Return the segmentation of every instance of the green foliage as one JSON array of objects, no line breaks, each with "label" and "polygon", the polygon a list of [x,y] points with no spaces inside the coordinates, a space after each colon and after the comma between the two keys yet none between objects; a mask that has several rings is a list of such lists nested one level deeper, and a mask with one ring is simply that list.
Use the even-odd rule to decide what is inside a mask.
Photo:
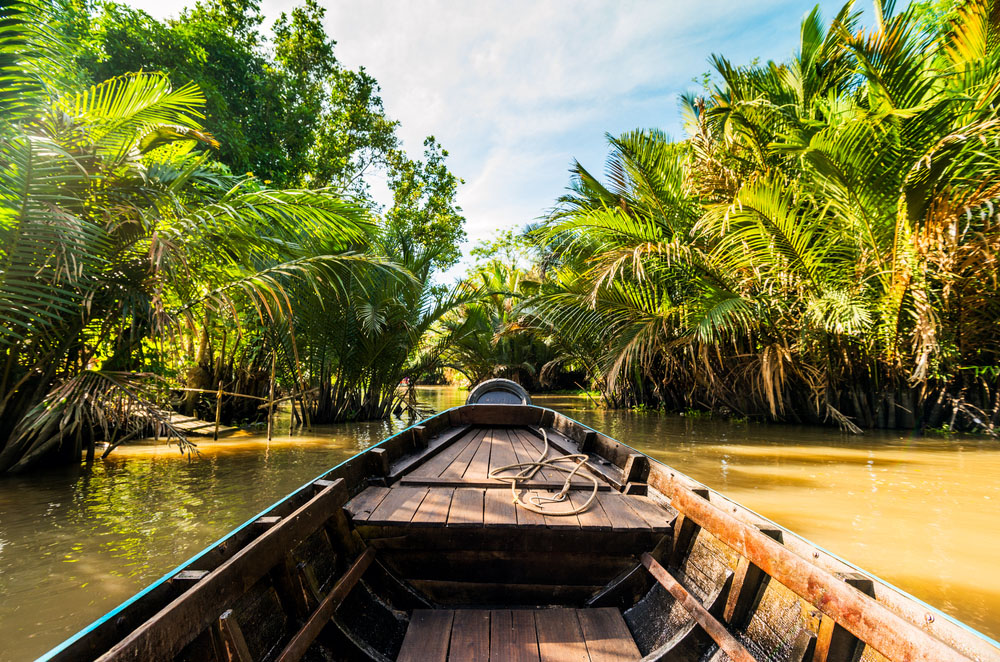
[{"label": "green foliage", "polygon": [[450,172],[445,164],[448,153],[431,135],[424,142],[424,161],[413,161],[400,154],[395,155],[390,167],[390,186],[393,191],[393,205],[385,215],[390,234],[405,235],[425,250],[433,250],[433,266],[444,268],[454,265],[460,257],[459,245],[466,237],[463,227],[464,218],[455,200],[458,185],[464,183]]},{"label": "green foliage", "polygon": [[313,0],[278,16],[270,42],[262,32],[262,16],[257,2],[209,0],[184,10],[177,18],[159,22],[140,10],[110,1],[94,5],[70,3],[63,13],[62,22],[76,46],[76,62],[96,82],[134,71],[163,71],[176,84],[194,83],[205,95],[206,122],[220,142],[218,158],[235,172],[248,172],[281,186],[332,186],[368,200],[369,194],[366,176],[374,168],[386,168],[398,155],[397,122],[386,117],[377,82],[361,68],[355,71],[341,66],[334,54],[335,42],[327,36],[322,24],[325,10]]},{"label": "green foliage", "polygon": [[508,231],[499,234],[496,239],[481,242],[470,251],[476,261],[467,274],[461,285],[480,294],[444,317],[436,329],[436,337],[431,347],[439,347],[441,358],[439,363],[460,373],[472,384],[494,377],[503,377],[512,379],[532,390],[551,389],[575,384],[567,371],[574,367],[574,362],[560,355],[560,349],[552,340],[527,331],[524,326],[528,319],[518,310],[520,302],[537,294],[545,285],[545,277],[538,268],[526,268],[537,255],[526,235]]},{"label": "green foliage", "polygon": [[[0,99],[19,97],[0,133],[0,346],[0,471],[23,469],[60,451],[72,458],[101,438],[115,445],[159,427],[178,437],[164,414],[170,384],[149,371],[175,372],[178,352],[190,350],[196,338],[203,346],[190,353],[199,369],[213,328],[242,325],[247,336],[275,336],[275,329],[285,329],[308,292],[342,300],[377,280],[413,278],[403,269],[369,253],[378,232],[365,209],[329,189],[269,189],[254,177],[234,176],[209,157],[217,142],[204,126],[205,97],[195,84],[174,86],[164,74],[140,73],[116,77],[85,88],[60,89],[65,79],[47,79],[41,62],[65,57],[41,30],[38,14],[11,12],[1,34],[12,74],[0,81]],[[234,17],[228,25],[242,29]]]},{"label": "green foliage", "polygon": [[790,61],[736,65],[720,56],[713,57],[714,75],[703,77],[704,94],[683,99],[689,138],[676,144],[657,131],[636,131],[611,139],[606,183],[576,163],[569,189],[542,230],[532,234],[549,270],[546,284],[518,308],[538,336],[572,348],[564,356],[584,364],[610,403],[628,405],[661,403],[673,409],[728,409],[739,416],[834,422],[853,430],[856,426],[938,424],[949,401],[961,424],[991,430],[1000,416],[992,395],[997,386],[995,375],[960,368],[1000,363],[998,255],[1000,231],[995,215],[1000,191],[996,90],[1000,87],[999,12],[995,2],[979,0],[958,4],[916,4],[899,13],[878,2],[875,27],[861,30],[858,13],[850,2],[825,26],[816,8],[801,22],[799,50]]}]

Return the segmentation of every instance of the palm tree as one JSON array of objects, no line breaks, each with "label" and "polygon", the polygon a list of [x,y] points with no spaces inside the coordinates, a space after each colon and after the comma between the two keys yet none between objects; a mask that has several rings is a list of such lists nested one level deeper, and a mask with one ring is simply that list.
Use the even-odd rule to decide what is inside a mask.
[{"label": "palm tree", "polygon": [[378,260],[359,254],[373,230],[363,210],[329,190],[270,190],[252,176],[235,176],[210,159],[216,141],[201,126],[202,93],[191,84],[175,89],[164,75],[144,73],[120,77],[82,90],[64,89],[64,81],[42,75],[63,57],[36,6],[17,3],[5,5],[0,37],[0,102],[5,120],[0,128],[0,360],[0,471],[23,469],[59,450],[73,458],[86,446],[92,456],[96,436],[117,443],[165,421],[162,409],[168,389],[162,379],[151,374],[202,320],[249,311],[264,323],[292,314],[291,284],[335,286],[351,273],[378,268]]},{"label": "palm tree", "polygon": [[344,279],[343,294],[332,295],[320,287],[311,299],[305,298],[294,316],[295,341],[302,359],[301,373],[309,387],[316,395],[305,402],[308,416],[313,423],[384,418],[400,406],[406,395],[398,388],[406,376],[412,382],[439,364],[444,347],[425,346],[423,342],[432,326],[451,310],[477,298],[481,292],[460,285],[450,291],[435,284],[432,278],[438,253],[424,247],[410,235],[384,227],[372,240],[375,253],[394,256],[398,268],[355,272]]},{"label": "palm tree", "polygon": [[442,320],[438,333],[438,342],[443,348],[443,367],[449,367],[463,374],[471,385],[490,378],[503,377],[514,380],[532,390],[551,386],[566,362],[549,343],[547,339],[524,331],[524,321],[518,313],[518,302],[538,292],[543,281],[538,274],[521,270],[508,259],[493,259],[473,267],[464,280],[465,288],[481,294],[476,299],[462,305]]},{"label": "palm tree", "polygon": [[597,375],[613,393],[623,378],[632,397],[673,407],[726,407],[739,413],[803,420],[834,420],[846,427],[939,424],[949,408],[967,424],[988,428],[997,420],[997,376],[989,371],[998,358],[996,257],[1000,239],[994,213],[997,184],[998,118],[995,111],[1000,72],[995,3],[982,0],[964,4],[938,33],[929,32],[917,6],[895,14],[890,4],[877,2],[875,27],[862,31],[850,2],[825,30],[816,9],[803,20],[799,52],[790,62],[738,67],[721,57],[713,58],[719,81],[705,96],[685,98],[690,137],[677,144],[655,131],[637,131],[612,140],[606,185],[577,164],[570,190],[550,217],[545,241],[559,241],[565,264],[555,281],[565,284],[524,304],[542,331],[574,339],[586,333],[604,348]]}]

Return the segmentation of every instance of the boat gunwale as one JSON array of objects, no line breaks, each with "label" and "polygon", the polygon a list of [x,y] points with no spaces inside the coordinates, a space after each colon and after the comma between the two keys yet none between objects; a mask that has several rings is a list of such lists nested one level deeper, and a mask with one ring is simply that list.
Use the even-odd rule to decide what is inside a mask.
[{"label": "boat gunwale", "polygon": [[[864,569],[693,478],[662,461],[554,409],[534,404],[483,404],[456,405],[415,422],[329,468],[256,514],[115,607],[36,659],[36,662],[46,662],[53,659],[158,588],[168,582],[179,573],[207,555],[267,514],[309,489],[318,481],[355,460],[434,419],[444,417],[445,421],[442,430],[458,425],[449,415],[453,412],[473,408],[490,408],[511,407],[531,409],[548,412],[625,449],[640,454],[668,471],[671,479],[678,479],[689,489],[703,489],[727,503],[793,537],[801,543],[854,571],[862,574],[903,599],[925,609],[968,634],[1000,651],[1000,642],[878,576]],[[832,573],[836,571],[816,563],[820,558],[814,555],[813,559],[805,559],[819,569]],[[554,418],[546,423],[544,415],[539,426],[554,428]],[[881,600],[875,600],[904,620],[892,607]],[[710,506],[721,507],[710,498],[706,498]],[[948,647],[956,646],[942,640]],[[752,522],[744,522],[751,526],[758,526]],[[789,549],[790,553],[797,554],[795,550]],[[566,435],[573,442],[580,443]]]},{"label": "boat gunwale", "polygon": [[106,613],[37,658],[35,662],[47,662],[157,588],[168,582],[179,573],[207,555],[258,520],[283,504],[309,489],[318,481],[334,471],[390,441],[396,437],[407,432],[431,419],[468,405],[459,405],[442,411],[412,424],[377,443],[365,448],[323,472],[257,513],[250,518],[172,569]]},{"label": "boat gunwale", "polygon": [[[537,407],[549,410],[589,431],[601,436],[630,450],[639,453],[673,473],[671,477],[687,483],[688,489],[704,489],[731,505],[790,535],[802,543],[874,581],[903,598],[931,611],[936,619],[938,616],[997,649],[1000,654],[1000,642],[915,596],[873,573],[864,569],[832,552],[797,533],[729,497],[650,455],[566,415],[549,408]],[[835,572],[816,564],[814,558],[810,563],[828,572]],[[710,505],[719,508],[710,498],[705,498]],[[892,608],[879,600],[876,600],[894,612]],[[780,544],[787,546],[787,541]],[[757,524],[746,522],[752,526]]]}]

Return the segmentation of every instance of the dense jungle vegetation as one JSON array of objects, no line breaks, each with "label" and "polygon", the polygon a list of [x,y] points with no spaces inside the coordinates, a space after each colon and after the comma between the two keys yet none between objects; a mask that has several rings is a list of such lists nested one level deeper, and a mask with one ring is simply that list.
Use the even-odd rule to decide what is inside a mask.
[{"label": "dense jungle vegetation", "polygon": [[[385,114],[374,78],[341,66],[322,27],[323,9],[310,0],[278,20],[269,38],[260,33],[262,18],[254,0],[203,2],[164,23],[119,3],[0,3],[0,320],[0,473],[95,451],[95,441],[117,444],[158,431],[186,443],[183,433],[166,420],[171,408],[211,419],[218,389],[243,396],[224,398],[224,421],[257,420],[273,379],[293,403],[297,418],[311,423],[386,416],[400,401],[396,390],[427,327],[464,299],[433,284],[432,275],[458,260],[464,220],[454,198],[460,181],[446,166],[447,152],[430,136],[421,159],[411,159],[399,146],[396,123]],[[375,204],[367,182],[375,170],[389,182],[393,202],[387,209]]]},{"label": "dense jungle vegetation", "polygon": [[[972,429],[993,433],[1000,420],[1000,227],[997,216],[1000,188],[1000,3],[977,0],[957,3],[915,4],[896,12],[891,2],[876,2],[870,28],[863,26],[860,12],[849,2],[827,25],[815,9],[801,21],[799,49],[791,61],[737,65],[717,54],[703,92],[682,97],[688,137],[676,142],[654,128],[609,138],[610,152],[603,179],[577,162],[568,190],[542,224],[526,234],[532,264],[511,271],[494,260],[476,276],[514,293],[513,307],[477,305],[467,319],[495,329],[500,370],[517,374],[522,359],[509,349],[512,336],[524,335],[555,353],[538,353],[534,373],[542,377],[556,364],[583,368],[608,405],[706,410],[755,419],[837,424],[852,431],[873,427]],[[489,351],[466,344],[458,358],[467,365],[489,364]]]},{"label": "dense jungle vegetation", "polygon": [[[300,424],[381,418],[413,400],[398,385],[458,374],[473,382],[493,376],[509,376],[533,388],[595,388],[606,406],[704,410],[753,419],[836,424],[853,431],[874,427],[993,430],[1000,421],[1000,230],[996,213],[1000,192],[1000,4],[985,0],[911,5],[902,11],[880,0],[866,22],[850,3],[827,24],[815,9],[801,21],[798,52],[788,61],[739,65],[714,55],[702,90],[681,99],[688,135],[677,141],[652,128],[608,138],[610,151],[603,178],[576,162],[567,192],[540,222],[478,246],[466,278],[449,289],[434,278],[460,259],[464,220],[444,148],[430,136],[419,159],[404,153],[370,74],[340,64],[316,0],[284,13],[266,35],[256,0],[203,0],[166,22],[117,2],[0,2],[0,473],[93,454],[99,440],[114,446],[154,432],[186,440],[167,420],[170,409],[212,419],[222,389],[222,419],[227,423],[259,420],[273,382]],[[372,191],[373,174],[388,182],[392,203],[381,206]]]}]

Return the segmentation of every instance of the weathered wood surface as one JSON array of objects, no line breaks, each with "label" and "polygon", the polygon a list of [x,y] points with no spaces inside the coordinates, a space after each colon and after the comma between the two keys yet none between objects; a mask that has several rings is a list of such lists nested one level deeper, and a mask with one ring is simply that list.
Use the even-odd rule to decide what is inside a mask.
[{"label": "weathered wood surface", "polygon": [[583,609],[415,610],[397,660],[403,662],[630,662],[641,659],[641,655],[619,611],[612,608]]},{"label": "weathered wood surface", "polygon": [[[161,411],[160,413],[165,421],[171,426],[181,431],[186,435],[199,436],[211,436],[215,433],[216,423],[202,420],[194,417],[166,411]],[[221,437],[232,435],[240,430],[236,427],[220,425],[218,429],[218,436]]]},{"label": "weathered wood surface", "polygon": [[[434,477],[404,475],[399,480],[399,485],[434,487],[471,487],[495,490],[504,489],[509,492],[508,483],[492,479],[462,478]],[[529,481],[518,482],[519,486],[525,489],[561,490],[566,479],[556,480],[541,480],[535,478]],[[576,491],[590,492],[593,488],[593,483],[584,483],[574,480],[571,484],[571,490]],[[612,491],[611,486],[603,483],[598,485],[598,491]]]},{"label": "weathered wood surface", "polygon": [[[985,639],[972,633],[948,619],[935,617],[924,606],[893,586],[876,581],[875,597],[878,602],[907,622],[950,646],[970,659],[1000,661],[1000,650]],[[620,486],[621,469],[626,465],[628,455],[636,451],[605,435],[588,429],[576,422],[557,413],[545,411],[542,417],[543,424],[556,428],[558,433],[549,437],[558,440],[561,434],[566,440],[562,444],[576,447],[589,440],[587,451],[594,456],[608,459],[608,465],[596,465],[606,471],[606,479],[611,484]],[[785,530],[786,535],[783,545],[790,551],[829,573],[848,573],[857,570],[793,533]],[[677,488],[698,489],[705,487],[676,470],[655,461],[651,463],[648,481],[650,486],[669,499]],[[775,526],[770,521],[717,493],[711,492],[709,501],[739,521],[758,529]]]},{"label": "weathered wood surface", "polygon": [[[705,504],[722,525],[711,530],[718,540],[743,554],[740,567],[732,566],[745,586],[720,613],[736,622],[745,619],[745,605],[751,606],[752,586],[766,575],[791,576],[786,585],[827,614],[822,618],[831,652],[842,630],[887,650],[889,659],[1000,661],[1000,650],[946,618],[936,618],[922,605],[889,585],[875,581],[870,599],[837,577],[854,569],[788,531],[783,542],[759,542],[759,530],[773,524],[715,492],[707,492],[693,505],[684,501],[688,490],[703,486],[657,462],[651,462],[646,480],[652,509],[637,501],[625,502],[630,512],[649,526],[615,531],[621,520],[611,517],[617,502],[577,516],[578,527],[549,527],[545,517],[517,508],[512,518],[503,501],[490,496],[507,490],[483,490],[482,525],[448,527],[448,515],[456,490],[432,485],[400,485],[411,488],[427,488],[408,522],[374,526],[366,522],[394,487],[366,491],[375,469],[389,468],[388,485],[410,470],[430,462],[476,431],[474,426],[493,425],[525,427],[545,425],[554,449],[575,453],[583,447],[590,455],[592,471],[608,486],[621,490],[627,471],[640,480],[645,470],[635,472],[635,450],[547,409],[482,406],[457,408],[428,420],[379,444],[379,453],[365,453],[324,474],[326,480],[342,479],[347,492],[355,495],[353,519],[378,548],[392,551],[412,549],[433,540],[444,550],[460,551],[480,544],[480,549],[516,553],[533,551],[541,556],[570,553],[600,545],[608,555],[639,548],[651,549],[662,535],[653,535],[655,515],[670,523],[676,512],[662,505],[664,495],[680,509],[694,531],[705,526]],[[197,603],[206,599],[203,587],[216,571],[243,563],[244,552],[274,531],[283,529],[310,496],[303,491],[280,503],[266,514],[271,521],[239,529],[226,541],[206,551],[184,569],[189,574],[158,584],[111,619],[104,620],[51,659],[93,659],[121,639],[120,647],[168,611],[181,599]],[[494,429],[488,440],[489,455],[484,459],[485,432],[475,450],[468,451],[462,481],[470,467],[499,466],[513,452],[515,459],[530,458],[537,446],[506,430]],[[187,615],[180,626],[188,640],[221,627],[215,598],[211,609],[194,620],[210,624],[199,631]],[[388,512],[403,519],[419,490]],[[837,612],[857,598],[859,613]],[[175,646],[156,650],[156,658],[169,657]],[[146,659],[144,653],[119,659]],[[238,593],[246,584],[223,591]],[[462,482],[456,486],[463,489],[477,486]],[[510,535],[513,524],[519,527],[517,536]],[[570,492],[571,502],[583,493]],[[868,637],[874,627],[883,632]],[[747,547],[758,548],[756,557]]]},{"label": "weathered wood surface", "polygon": [[[588,510],[573,516],[540,515],[514,505],[508,489],[420,487],[406,485],[401,483],[391,488],[372,486],[355,497],[345,506],[356,526],[372,527],[377,526],[387,527],[405,525],[490,528],[520,525],[560,529],[607,531],[643,531],[653,533],[664,533],[670,530],[673,514],[647,497],[600,491]],[[554,510],[565,511],[584,504],[589,492],[571,492],[567,502],[551,504]],[[528,499],[532,494],[553,496],[558,490],[524,490],[521,499]]]},{"label": "weathered wood surface", "polygon": [[401,649],[397,657],[397,662],[447,662],[454,612],[449,610],[414,610]]},{"label": "weathered wood surface", "polygon": [[261,535],[134,631],[98,659],[104,661],[170,659],[203,631],[231,604],[281,561],[288,550],[295,547],[323,525],[344,502],[346,491],[343,481],[338,480],[326,487],[305,504]]},{"label": "weathered wood surface", "polygon": [[647,553],[642,555],[642,563],[662,586],[666,588],[703,629],[707,632],[725,653],[732,662],[757,662],[741,643],[695,598],[668,572]]},{"label": "weathered wood surface", "polygon": [[328,595],[323,599],[304,625],[287,645],[278,657],[278,662],[296,662],[300,660],[328,622],[336,610],[347,595],[353,588],[370,565],[375,555],[373,548],[367,548],[338,581]]},{"label": "weathered wood surface", "polygon": [[907,662],[967,662],[971,659],[902,618],[883,605],[790,551],[780,543],[718,508],[686,487],[676,486],[672,491],[672,504],[684,515],[731,547],[774,579],[780,582],[815,606],[857,637],[891,660],[903,660]]},{"label": "weathered wood surface", "polygon": [[[540,460],[545,452],[544,442],[524,429],[474,428],[444,444],[436,445],[421,454],[393,467],[391,476],[409,484],[490,487],[502,487],[508,483],[496,478],[490,478],[491,472],[511,465]],[[569,474],[548,467],[539,471],[534,477],[533,483],[545,483],[545,487],[561,487]],[[590,489],[593,483],[583,475],[578,474],[572,477],[572,485]],[[546,457],[552,458],[568,453],[551,444]],[[508,476],[518,473],[518,468],[502,472]],[[565,466],[572,468],[572,464],[567,462]]]},{"label": "weathered wood surface", "polygon": [[381,560],[401,576],[410,579],[476,581],[494,583],[544,584],[587,585],[609,581],[622,572],[636,565],[635,559],[628,555],[603,553],[580,550],[561,554],[556,558],[541,558],[536,552],[526,551],[413,549],[395,551]]}]

